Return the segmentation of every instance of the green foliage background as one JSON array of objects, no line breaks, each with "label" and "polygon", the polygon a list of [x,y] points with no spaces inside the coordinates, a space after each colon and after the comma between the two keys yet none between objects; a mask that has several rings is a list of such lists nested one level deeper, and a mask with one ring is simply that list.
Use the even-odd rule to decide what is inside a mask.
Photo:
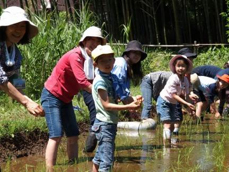
[{"label": "green foliage background", "polygon": [[[103,26],[97,26],[97,17],[89,11],[86,5],[81,8],[81,11],[77,11],[78,17],[71,22],[66,20],[66,16],[64,12],[57,16],[51,13],[43,13],[39,16],[33,15],[32,20],[39,26],[39,34],[33,39],[31,44],[27,45],[19,46],[24,58],[21,70],[23,79],[26,79],[26,86],[25,93],[30,97],[38,102],[40,101],[40,96],[44,83],[50,74],[54,66],[64,53],[76,46],[81,37],[84,30],[90,26],[93,25],[103,28]],[[45,120],[44,118],[36,118],[28,114],[24,107],[13,101],[1,91],[0,100],[1,105],[0,110],[0,137],[7,135],[13,137],[14,133],[22,130],[26,131],[30,131],[37,128],[47,131]],[[178,50],[161,48],[149,48],[143,47],[148,54],[148,57],[143,62],[142,67],[144,74],[154,71],[165,70],[169,70],[168,64],[172,54],[176,54]],[[209,64],[222,67],[225,62],[229,60],[228,53],[229,55],[229,48],[225,47],[214,47],[204,48],[202,47],[198,49],[198,57],[194,62],[194,66],[204,65]],[[79,97],[73,100],[75,105],[79,105],[82,109],[82,111],[76,111],[77,119],[79,121],[89,121],[89,114],[82,98]],[[126,46],[117,45],[113,45],[112,40],[108,40],[115,52],[115,56],[121,56]],[[129,38],[128,33],[128,26],[123,26],[123,37],[127,42]],[[132,95],[140,94],[139,86],[132,89]],[[104,31],[104,35],[107,35],[106,31]]]}]

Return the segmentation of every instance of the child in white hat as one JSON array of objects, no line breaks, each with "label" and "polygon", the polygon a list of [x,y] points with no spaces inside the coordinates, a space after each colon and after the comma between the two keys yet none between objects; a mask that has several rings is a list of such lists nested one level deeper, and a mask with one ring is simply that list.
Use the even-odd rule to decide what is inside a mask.
[{"label": "child in white hat", "polygon": [[25,106],[30,113],[35,116],[43,116],[44,112],[41,106],[26,96],[22,94],[22,90],[25,86],[25,81],[20,78],[20,69],[22,61],[22,56],[18,48],[17,49],[17,44],[27,44],[32,38],[38,34],[38,28],[29,20],[27,15],[25,11],[19,7],[13,6],[7,8],[3,10],[3,12],[0,17],[0,89],[7,93],[11,97],[16,100],[24,106]]},{"label": "child in white hat", "polygon": [[177,102],[178,102],[185,105],[191,109],[193,112],[195,109],[194,105],[185,100],[188,96],[190,91],[189,88],[189,82],[185,75],[186,73],[190,73],[190,72],[192,68],[192,63],[186,56],[180,55],[176,55],[171,59],[169,64],[170,68],[173,73],[170,77],[162,91],[161,90],[160,95],[157,100],[157,112],[164,126],[163,133],[163,140],[164,146],[168,140],[169,144],[171,144],[171,139],[172,133],[174,129],[175,115],[174,117]]},{"label": "child in white hat", "polygon": [[110,72],[111,71],[115,62],[114,53],[109,45],[101,46],[99,45],[96,49],[92,51],[92,56],[94,61],[94,65],[98,68],[98,73],[95,78],[93,82],[92,93],[96,108],[97,113],[96,114],[96,119],[93,126],[92,125],[92,130],[96,133],[96,137],[98,141],[98,147],[95,155],[93,159],[93,167],[92,172],[102,171],[111,171],[114,160],[115,140],[117,129],[118,115],[118,111],[123,110],[135,110],[139,108],[142,100],[136,100],[129,104],[121,105],[117,104],[116,93],[114,87],[112,78],[116,76]]}]

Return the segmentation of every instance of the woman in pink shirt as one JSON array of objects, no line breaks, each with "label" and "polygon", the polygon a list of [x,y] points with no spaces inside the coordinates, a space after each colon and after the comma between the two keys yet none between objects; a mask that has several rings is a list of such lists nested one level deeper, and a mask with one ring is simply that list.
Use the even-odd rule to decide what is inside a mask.
[{"label": "woman in pink shirt", "polygon": [[41,99],[41,103],[45,113],[46,122],[48,127],[49,133],[49,139],[47,144],[45,158],[46,156],[46,164],[47,168],[51,170],[56,163],[57,153],[59,145],[64,132],[67,138],[67,151],[69,162],[74,162],[78,157],[78,138],[79,132],[78,127],[73,108],[72,101],[73,97],[81,90],[84,90],[91,94],[92,81],[94,76],[93,63],[92,59],[90,57],[92,49],[93,50],[99,45],[106,45],[106,40],[102,36],[101,29],[97,27],[93,26],[85,30],[82,37],[79,42],[79,46],[71,50],[62,56],[54,68],[51,75],[44,84],[44,88],[42,92]]}]

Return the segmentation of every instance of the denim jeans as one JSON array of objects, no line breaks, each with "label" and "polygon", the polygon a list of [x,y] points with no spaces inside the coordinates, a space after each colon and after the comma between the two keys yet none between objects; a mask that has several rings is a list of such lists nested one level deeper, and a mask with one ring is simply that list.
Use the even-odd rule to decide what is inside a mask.
[{"label": "denim jeans", "polygon": [[99,171],[107,172],[110,171],[113,165],[114,159],[115,144],[115,140],[117,129],[117,124],[113,124],[100,121],[97,119],[96,119],[93,126],[92,125],[92,130],[95,132],[97,140],[98,140],[98,147],[95,155],[93,159],[93,163],[99,166]]},{"label": "denim jeans", "polygon": [[148,75],[146,75],[142,80],[142,82],[140,86],[142,95],[143,99],[144,97],[143,103],[143,107],[141,115],[141,119],[149,118],[152,107],[152,95],[153,87],[150,76]]},{"label": "denim jeans", "polygon": [[87,105],[90,115],[90,125],[92,126],[94,123],[96,115],[96,111],[94,101],[91,93],[90,93],[86,91],[82,91],[83,96],[85,104]]},{"label": "denim jeans", "polygon": [[68,103],[65,103],[57,98],[53,95],[46,89],[45,88],[42,90],[41,99],[41,104],[45,112],[45,117],[49,132],[49,138],[59,137],[63,136],[64,131],[66,135],[68,137],[77,136],[79,135],[79,131],[75,115],[73,108],[72,102]]},{"label": "denim jeans", "polygon": [[174,122],[175,120],[175,114],[176,108],[176,104],[173,104],[166,101],[162,98],[161,97],[160,95],[157,100],[157,104],[156,106],[157,112],[160,117],[160,121],[169,121]]}]

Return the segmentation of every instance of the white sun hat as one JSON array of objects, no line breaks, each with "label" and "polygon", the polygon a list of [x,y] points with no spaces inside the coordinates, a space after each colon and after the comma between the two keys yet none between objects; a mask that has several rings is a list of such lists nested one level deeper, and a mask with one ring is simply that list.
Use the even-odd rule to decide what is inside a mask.
[{"label": "white sun hat", "polygon": [[13,25],[14,24],[25,21],[29,23],[28,35],[29,39],[31,39],[38,34],[38,28],[35,24],[30,21],[27,14],[22,8],[16,6],[12,6],[3,10],[3,11],[0,17],[0,27]]},{"label": "white sun hat", "polygon": [[87,28],[84,32],[79,42],[80,45],[84,40],[86,37],[94,37],[101,38],[102,40],[102,45],[105,45],[106,44],[106,40],[102,35],[101,29],[95,26],[90,26],[92,27]]}]

